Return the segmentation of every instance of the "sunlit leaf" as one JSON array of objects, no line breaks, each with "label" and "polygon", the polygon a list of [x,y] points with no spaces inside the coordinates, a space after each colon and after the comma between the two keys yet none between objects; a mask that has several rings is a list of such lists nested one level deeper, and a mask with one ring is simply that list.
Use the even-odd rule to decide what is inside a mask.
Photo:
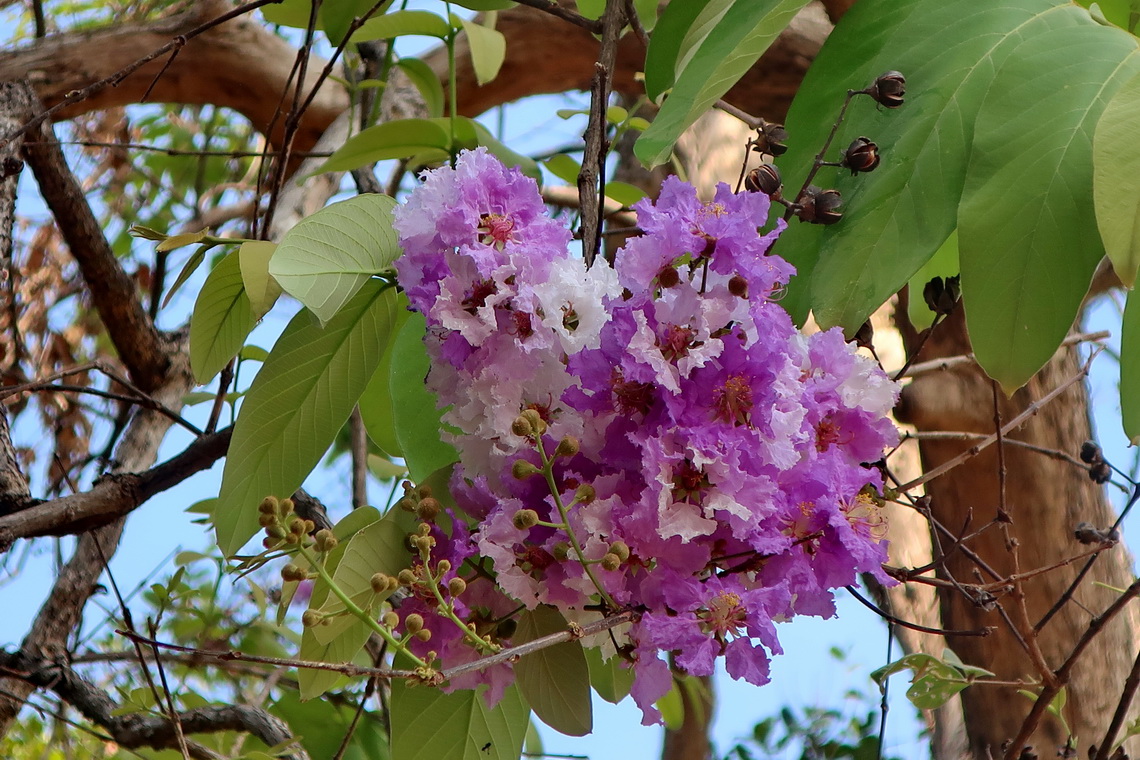
[{"label": "sunlit leaf", "polygon": [[601,650],[597,647],[585,648],[585,654],[588,665],[591,685],[601,698],[615,705],[625,699],[631,690],[634,674],[632,669],[626,661],[616,654],[605,660]]},{"label": "sunlit leaf", "polygon": [[389,268],[401,252],[393,225],[392,210],[397,203],[386,195],[364,194],[328,206],[305,218],[284,235],[269,265],[269,273],[290,294],[311,310],[323,323],[327,323],[358,290],[375,275]]},{"label": "sunlit leaf", "polygon": [[358,402],[363,422],[368,435],[377,446],[390,456],[403,457],[396,431],[395,414],[391,388],[392,359],[394,342],[410,313],[406,308],[406,297],[401,292],[398,296],[398,306],[389,344],[385,348],[380,364]]},{"label": "sunlit leaf", "polygon": [[1121,415],[1124,432],[1132,445],[1140,445],[1140,297],[1136,289],[1128,294],[1121,327],[1120,392]]},{"label": "sunlit leaf", "polygon": [[283,290],[269,272],[269,262],[277,247],[275,243],[263,241],[250,241],[242,244],[238,253],[242,280],[254,315],[258,318],[266,313],[274,304]]},{"label": "sunlit leaf", "polygon": [[190,324],[190,364],[197,381],[203,385],[222,369],[238,352],[256,322],[243,284],[238,251],[224,257],[207,278],[196,301]]},{"label": "sunlit leaf", "polygon": [[1093,193],[1097,223],[1106,252],[1123,284],[1130,289],[1135,283],[1137,270],[1140,265],[1140,153],[1136,126],[1140,123],[1140,75],[1129,80],[1110,100],[1096,127],[1093,143]]},{"label": "sunlit leaf", "polygon": [[175,294],[204,261],[206,252],[212,248],[212,245],[201,245],[190,257],[184,265],[177,276],[175,282],[167,292],[162,302],[162,307],[165,308]]},{"label": "sunlit leaf", "polygon": [[335,171],[348,171],[383,160],[406,158],[425,152],[435,151],[438,156],[445,158],[451,137],[445,127],[433,119],[401,119],[372,126],[351,137],[312,173],[317,174]]},{"label": "sunlit leaf", "polygon": [[181,247],[198,243],[208,236],[208,229],[203,229],[196,232],[178,234],[167,237],[156,246],[156,251],[161,252],[167,252]]},{"label": "sunlit leaf", "polygon": [[213,517],[219,546],[226,555],[233,555],[258,530],[257,505],[267,495],[291,495],[319,461],[347,419],[377,365],[397,308],[395,294],[378,283],[368,283],[322,330],[307,313],[300,312],[285,329],[250,388],[236,422],[222,481],[219,502]]},{"label": "sunlit leaf", "polygon": [[447,37],[451,28],[445,19],[434,13],[418,10],[399,10],[379,16],[374,16],[364,23],[351,37],[349,41],[356,42],[378,39],[390,39],[395,37],[416,35],[436,37],[442,39]]},{"label": "sunlit leaf", "polygon": [[473,67],[476,75],[477,83],[481,86],[495,79],[505,58],[506,42],[504,35],[496,30],[470,20],[462,19],[462,25],[467,35]]}]

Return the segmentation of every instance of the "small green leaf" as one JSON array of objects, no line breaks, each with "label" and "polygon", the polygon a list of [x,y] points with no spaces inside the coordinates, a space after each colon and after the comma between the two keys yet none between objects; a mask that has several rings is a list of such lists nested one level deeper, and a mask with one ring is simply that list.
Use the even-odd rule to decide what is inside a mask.
[{"label": "small green leaf", "polygon": [[375,275],[390,267],[401,252],[393,225],[392,210],[397,203],[387,195],[365,194],[326,207],[304,219],[284,235],[269,265],[269,273],[288,292],[312,311],[323,323],[327,323],[358,290]]},{"label": "small green leaf", "polygon": [[214,245],[207,244],[201,246],[192,254],[178,274],[174,283],[168,291],[163,300],[162,305],[163,309],[167,306],[174,295],[204,261],[206,252]]},{"label": "small green leaf", "polygon": [[627,207],[630,207],[647,196],[646,192],[637,186],[621,181],[607,181],[605,188],[605,195]]},{"label": "small green leaf", "polygon": [[1123,284],[1130,289],[1134,286],[1140,261],[1140,152],[1137,148],[1136,124],[1140,124],[1140,76],[1135,76],[1121,87],[1109,102],[1096,126],[1093,142],[1093,191],[1097,223],[1106,252]]},{"label": "small green leaf", "polygon": [[450,140],[449,132],[435,120],[415,119],[401,119],[372,126],[351,137],[314,171],[313,175],[336,171],[350,171],[382,160],[407,158],[423,153],[446,159]]},{"label": "small green leaf", "polygon": [[662,720],[668,730],[679,731],[684,721],[684,705],[680,682],[675,677],[670,689],[655,705],[662,715]]},{"label": "small green leaf", "polygon": [[616,654],[605,660],[601,649],[597,647],[591,647],[584,650],[589,669],[591,685],[601,698],[613,704],[621,702],[629,693],[632,686],[634,674],[632,669],[620,656]]},{"label": "small green leaf", "polygon": [[1138,290],[1132,290],[1128,295],[1122,320],[1120,362],[1120,392],[1121,414],[1124,432],[1132,445],[1140,445],[1140,295]]},{"label": "small green leaf", "polygon": [[[347,541],[347,547],[333,575],[334,582],[359,608],[368,609],[390,596],[391,592],[376,594],[371,587],[371,577],[378,572],[394,576],[410,565],[411,558],[406,546],[407,533],[391,519],[380,519],[357,532]],[[331,593],[320,607],[310,605],[310,609],[318,609],[327,615],[337,615],[327,623],[313,628],[314,639],[321,644],[329,644],[344,631],[349,629],[356,618],[347,612],[344,603]]]},{"label": "small green leaf", "polygon": [[402,36],[428,36],[443,39],[449,35],[450,27],[446,20],[438,15],[427,11],[415,10],[399,10],[379,16],[374,16],[364,23],[350,38],[351,43],[380,39],[390,39]]},{"label": "small green leaf", "polygon": [[263,16],[268,23],[290,27],[304,29],[308,27],[313,4],[312,0],[282,0],[281,2],[264,6],[260,9]]},{"label": "small green leaf", "polygon": [[469,47],[477,82],[481,86],[495,79],[505,58],[506,40],[503,34],[492,28],[464,19],[462,24],[468,38]]},{"label": "small green leaf", "polygon": [[577,0],[576,3],[579,13],[586,18],[593,20],[600,18],[605,8],[605,0]]},{"label": "small green leaf", "polygon": [[[321,26],[331,42],[335,45],[339,44],[344,38],[354,20],[359,17],[363,17],[371,11],[376,4],[376,0],[336,0],[332,2],[326,1],[321,3],[320,12]],[[378,14],[383,14],[387,6],[391,4],[392,0],[387,0],[384,6],[376,10],[376,12],[369,20],[375,19]],[[370,38],[361,38],[365,40]]]},{"label": "small green leaf", "polygon": [[931,655],[916,652],[871,673],[871,678],[882,686],[891,674],[908,669],[913,670],[912,684],[907,693],[908,698],[918,709],[933,709],[939,707],[956,694],[970,685],[961,672],[956,668]]},{"label": "small green leaf", "polygon": [[190,324],[190,364],[196,380],[204,385],[227,364],[238,352],[256,322],[243,284],[238,252],[233,252],[222,259],[207,278],[196,301]]},{"label": "small green leaf", "polygon": [[440,79],[427,63],[418,58],[406,57],[396,62],[396,66],[403,70],[408,77],[417,88],[423,98],[430,117],[441,117],[443,113],[445,98]]},{"label": "small green leaf", "polygon": [[250,300],[251,308],[256,318],[263,316],[274,304],[283,290],[269,272],[269,262],[277,247],[275,243],[263,241],[250,241],[242,244],[238,251],[241,274],[246,293]]},{"label": "small green leaf", "polygon": [[[570,736],[584,736],[592,730],[592,715],[589,666],[580,641],[574,640],[548,647],[522,657],[513,667],[520,691],[538,718],[555,730]],[[553,607],[541,606],[533,610],[526,610],[519,614],[517,630],[511,643],[522,644],[567,629],[568,625],[564,617]]]},{"label": "small green leaf", "polygon": [[157,252],[167,252],[181,247],[198,243],[205,239],[208,234],[208,229],[203,229],[196,232],[179,234],[167,237],[155,247]]},{"label": "small green leaf", "polygon": [[435,688],[410,685],[402,679],[394,679],[391,688],[392,757],[402,760],[518,760],[529,723],[529,710],[517,687],[511,685],[493,710],[488,708],[482,694],[474,690],[460,690],[447,694]]},{"label": "small green leaf", "polygon": [[266,495],[291,495],[318,462],[344,424],[377,365],[395,315],[396,299],[392,289],[370,282],[322,329],[303,311],[291,320],[250,387],[238,417],[222,479],[219,504],[212,514],[219,546],[226,555],[233,555],[258,531],[257,506]]},{"label": "small green leaf", "polygon": [[627,109],[620,106],[609,106],[606,110],[606,120],[611,124],[620,124],[626,121],[629,117],[629,113]]},{"label": "small green leaf", "polygon": [[570,184],[575,184],[581,169],[580,163],[566,154],[557,154],[545,160],[543,163],[546,169],[560,179]]},{"label": "small green leaf", "polygon": [[422,342],[426,329],[425,317],[414,312],[397,334],[391,351],[392,357],[390,384],[397,439],[413,480],[417,482],[459,459],[453,446],[441,439],[441,413],[437,408],[435,394],[427,389],[425,381],[430,364]]},{"label": "small green leaf", "polygon": [[453,4],[476,11],[490,11],[501,10],[513,7],[517,4],[512,0],[452,0]]}]

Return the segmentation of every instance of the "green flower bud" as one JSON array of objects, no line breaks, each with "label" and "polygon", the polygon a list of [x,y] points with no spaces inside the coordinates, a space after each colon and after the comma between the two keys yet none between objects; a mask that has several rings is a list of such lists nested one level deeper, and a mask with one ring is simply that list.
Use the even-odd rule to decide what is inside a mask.
[{"label": "green flower bud", "polygon": [[332,550],[338,544],[338,540],[329,529],[322,529],[315,534],[314,538],[318,551],[326,552]]},{"label": "green flower bud", "polygon": [[289,563],[282,567],[281,572],[282,579],[287,582],[298,582],[306,579],[307,575],[305,571],[296,564]]},{"label": "green flower bud", "polygon": [[302,622],[303,626],[311,628],[316,626],[322,623],[324,619],[324,615],[318,611],[309,609],[305,611],[302,616]]},{"label": "green flower bud", "polygon": [[529,437],[533,435],[533,430],[529,420],[525,417],[520,415],[512,422],[512,433],[521,437]]},{"label": "green flower bud", "polygon": [[259,505],[258,509],[259,513],[266,514],[277,514],[279,510],[279,501],[273,496],[266,496]]},{"label": "green flower bud", "polygon": [[420,484],[416,489],[416,494],[421,500],[424,499],[431,498],[433,494],[431,486],[427,484]]},{"label": "green flower bud", "polygon": [[292,499],[287,498],[280,501],[280,514],[287,515],[294,511],[294,503]]},{"label": "green flower bud", "polygon": [[428,642],[431,638],[432,632],[428,629],[421,629],[414,634],[415,638],[423,642]]},{"label": "green flower bud", "polygon": [[452,566],[450,561],[446,559],[442,559],[437,564],[437,571],[439,575],[443,575],[450,571]]},{"label": "green flower bud", "polygon": [[553,546],[551,551],[553,556],[560,561],[564,561],[570,556],[570,547],[568,543],[563,541],[557,543]]},{"label": "green flower bud", "polygon": [[580,449],[580,445],[577,439],[572,436],[565,436],[560,441],[555,451],[555,456],[564,457],[571,457],[577,454]]},{"label": "green flower bud", "polygon": [[389,591],[390,586],[391,576],[379,572],[372,575],[370,579],[370,585],[374,593],[379,594]]},{"label": "green flower bud", "polygon": [[413,498],[405,497],[397,501],[397,506],[403,510],[409,512],[416,512],[416,503]]},{"label": "green flower bud", "polygon": [[415,572],[410,569],[403,569],[398,573],[397,578],[398,581],[401,586],[410,587],[416,584],[417,580]]},{"label": "green flower bud", "polygon": [[593,486],[586,484],[582,484],[576,489],[575,500],[582,504],[591,504],[596,498],[596,492]]},{"label": "green flower bud", "polygon": [[260,513],[258,520],[260,526],[264,528],[278,523],[278,518],[276,514]]},{"label": "green flower bud", "polygon": [[412,634],[416,634],[423,629],[424,621],[422,616],[417,613],[411,613],[404,619],[404,626],[406,631]]},{"label": "green flower bud", "polygon": [[516,512],[512,519],[514,527],[519,530],[526,530],[533,527],[539,523],[539,516],[536,511],[529,509],[524,509]]},{"label": "green flower bud", "polygon": [[456,597],[462,594],[466,590],[467,584],[461,577],[453,577],[448,583],[448,591],[452,597]]},{"label": "green flower bud", "polygon": [[527,420],[533,435],[541,436],[547,431],[547,424],[542,418],[538,411],[534,409],[526,409],[519,415]]},{"label": "green flower bud", "polygon": [[266,533],[268,537],[276,539],[284,539],[287,534],[284,528],[279,525],[276,524],[266,527]]},{"label": "green flower bud", "polygon": [[600,564],[606,571],[612,571],[616,570],[620,567],[622,560],[617,554],[612,553],[608,553],[602,557]]},{"label": "green flower bud", "polygon": [[395,611],[389,610],[382,616],[382,622],[385,627],[389,629],[394,629],[399,623],[399,616]]},{"label": "green flower bud", "polygon": [[518,480],[524,480],[534,475],[542,473],[540,469],[532,463],[524,459],[517,459],[512,465],[512,476]]},{"label": "green flower bud", "polygon": [[625,542],[619,540],[612,543],[609,550],[613,554],[617,555],[622,562],[626,561],[629,557],[631,552],[628,546]]}]

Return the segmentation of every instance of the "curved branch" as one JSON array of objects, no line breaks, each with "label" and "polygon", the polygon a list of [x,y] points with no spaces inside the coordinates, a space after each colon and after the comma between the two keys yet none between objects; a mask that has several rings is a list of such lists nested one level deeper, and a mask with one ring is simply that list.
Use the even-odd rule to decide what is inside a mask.
[{"label": "curved branch", "polygon": [[[10,675],[35,687],[50,690],[92,722],[106,730],[117,743],[127,748],[149,747],[158,748],[178,748],[175,726],[166,716],[141,713],[113,714],[119,707],[107,693],[79,676],[68,666],[23,654],[0,651],[0,666]],[[196,707],[178,714],[178,720],[186,734],[214,733],[224,731],[237,731],[252,734],[268,746],[273,747],[294,738],[285,722],[262,709],[246,705]],[[297,743],[287,757],[297,760],[308,760],[308,754]]]}]

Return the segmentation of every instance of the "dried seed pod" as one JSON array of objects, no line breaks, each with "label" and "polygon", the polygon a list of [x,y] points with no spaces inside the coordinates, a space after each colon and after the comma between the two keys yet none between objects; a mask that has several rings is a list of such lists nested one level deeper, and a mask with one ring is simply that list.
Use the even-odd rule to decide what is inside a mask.
[{"label": "dried seed pod", "polygon": [[891,70],[881,75],[864,91],[880,104],[887,108],[896,108],[903,105],[905,93],[905,77],[901,72]]},{"label": "dried seed pod", "polygon": [[852,175],[862,172],[869,172],[875,169],[880,163],[880,157],[878,146],[867,137],[857,137],[849,146],[845,152],[841,162],[843,166],[851,170]]},{"label": "dried seed pod", "polygon": [[842,203],[842,199],[839,191],[833,189],[823,190],[815,186],[809,186],[797,199],[794,214],[803,221],[811,223],[830,225],[838,222],[842,217],[842,212],[838,210]]},{"label": "dried seed pod", "polygon": [[761,164],[748,173],[745,179],[745,188],[750,192],[759,192],[771,196],[777,194],[782,186],[782,179],[778,168],[771,164]]},{"label": "dried seed pod", "polygon": [[757,129],[757,134],[752,143],[752,150],[763,154],[767,154],[776,157],[784,154],[787,150],[786,142],[788,134],[783,124],[762,121],[761,125]]},{"label": "dried seed pod", "polygon": [[1094,464],[1103,460],[1102,451],[1098,444],[1090,440],[1084,442],[1081,447],[1080,454],[1080,459],[1087,464]]}]

